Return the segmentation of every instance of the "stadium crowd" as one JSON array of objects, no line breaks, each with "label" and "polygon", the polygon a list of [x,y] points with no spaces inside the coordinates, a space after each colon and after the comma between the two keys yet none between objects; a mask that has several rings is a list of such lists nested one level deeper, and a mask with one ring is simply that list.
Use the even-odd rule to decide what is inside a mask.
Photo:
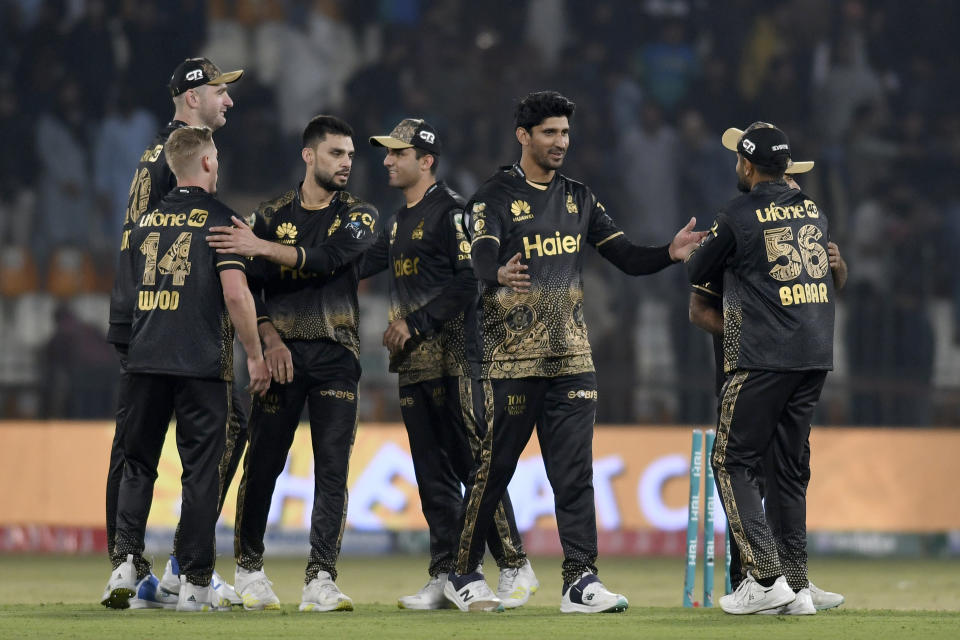
[{"label": "stadium crowd", "polygon": [[[781,2],[682,0],[495,0],[476,4],[451,0],[4,0],[0,5],[0,237],[0,417],[109,418],[115,405],[117,364],[104,338],[109,290],[133,165],[173,107],[163,89],[169,71],[188,55],[207,55],[223,67],[247,70],[234,90],[231,126],[216,134],[221,160],[220,198],[243,213],[297,177],[300,128],[316,113],[347,117],[358,133],[350,190],[388,212],[401,203],[384,178],[383,152],[362,142],[407,116],[425,117],[438,129],[446,145],[440,176],[467,197],[494,168],[518,159],[517,144],[506,122],[517,97],[538,89],[557,89],[579,104],[571,135],[576,150],[562,172],[590,184],[634,241],[660,242],[693,215],[710,221],[716,204],[735,194],[730,153],[719,144],[722,130],[760,120],[773,121],[791,136],[795,157],[818,163],[800,182],[825,209],[851,273],[838,318],[836,370],[827,383],[818,424],[956,424],[960,408],[960,280],[952,276],[960,263],[960,187],[949,176],[960,168],[959,60],[952,54],[960,29],[960,6],[950,1],[785,0]],[[709,337],[687,322],[688,289],[680,269],[633,281],[588,252],[589,296],[585,309],[602,393],[600,422],[713,422],[715,410]],[[361,288],[361,420],[397,420],[400,409],[379,337],[386,317],[386,281],[380,277]]]}]

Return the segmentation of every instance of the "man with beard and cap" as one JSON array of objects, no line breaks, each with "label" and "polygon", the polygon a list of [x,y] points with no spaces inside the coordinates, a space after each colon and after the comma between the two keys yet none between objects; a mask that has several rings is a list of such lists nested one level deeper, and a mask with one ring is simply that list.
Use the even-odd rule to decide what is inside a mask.
[{"label": "man with beard and cap", "polygon": [[[722,281],[692,284],[689,303],[690,322],[711,334],[714,350],[716,381],[716,393],[719,397],[725,379],[723,359],[723,342]],[[758,475],[764,500],[764,508],[775,536],[779,537],[780,530],[775,517],[782,512],[779,507],[779,491],[770,483],[764,481],[765,477],[776,478],[771,466],[776,464],[777,440],[764,457],[763,472]],[[840,253],[837,243],[829,242],[827,246],[835,290],[843,289],[847,276],[847,265]],[[816,611],[834,608],[844,603],[844,597],[840,594],[821,589],[810,581],[808,589]],[[811,171],[814,161],[792,161],[788,163],[783,179],[790,188],[801,190],[793,176]],[[735,590],[743,579],[739,550],[736,544],[730,544],[730,587]],[[736,152],[736,146],[744,131],[731,127],[724,133],[723,143],[726,148]],[[809,612],[809,607],[801,607],[795,602],[766,612],[792,615],[802,611]],[[766,123],[755,122],[745,129],[750,131]],[[809,440],[805,447],[805,455],[809,458]],[[727,540],[731,539],[730,531],[728,526]],[[805,601],[805,595],[800,604]]]},{"label": "man with beard and cap", "polygon": [[[726,379],[721,390],[719,420],[711,461],[733,539],[740,554],[744,577],[735,591],[719,599],[721,609],[730,614],[748,614],[771,610],[800,614],[816,614],[809,588],[806,561],[806,490],[810,475],[808,446],[811,420],[828,371],[832,369],[835,291],[828,250],[829,226],[825,215],[810,197],[782,180],[792,160],[788,136],[771,124],[760,123],[744,132],[726,131],[724,143],[738,152],[736,170],[740,195],[721,209],[703,243],[688,257],[687,270],[691,284],[723,281],[723,362]],[[777,460],[767,467],[766,483],[777,492],[776,514],[765,514],[757,477],[772,447]]]},{"label": "man with beard and cap", "polygon": [[304,405],[308,406],[314,459],[314,495],[310,536],[310,551],[300,611],[353,610],[353,602],[334,583],[346,514],[348,463],[356,431],[358,382],[360,377],[357,293],[360,255],[373,243],[378,210],[345,191],[354,158],[353,130],[346,122],[330,115],[315,116],[303,131],[301,156],[305,165],[304,179],[298,187],[260,205],[248,223],[235,217],[233,227],[212,227],[208,242],[219,251],[255,258],[250,280],[258,305],[259,332],[274,381],[265,397],[255,399],[251,410],[248,450],[238,495],[235,531],[236,589],[247,609],[277,609],[280,605],[263,568],[264,536],[274,488],[288,456]]},{"label": "man with beard and cap", "polygon": [[[469,244],[463,228],[464,199],[436,177],[441,145],[436,130],[424,120],[408,118],[400,122],[389,135],[370,137],[371,145],[387,148],[384,161],[390,186],[402,190],[406,204],[381,228],[375,245],[365,254],[362,277],[392,268],[390,284],[391,308],[383,342],[390,352],[390,370],[399,374],[401,412],[408,435],[422,508],[430,533],[430,581],[416,594],[399,598],[398,607],[409,609],[438,609],[450,606],[442,592],[456,555],[457,516],[462,497],[460,484],[467,482],[483,437],[475,418],[471,363],[468,359],[463,329],[465,311],[477,301],[477,283],[472,270]],[[505,493],[487,535],[487,544],[500,569],[497,593],[507,609],[522,606],[540,586],[523,549],[509,496]]]}]

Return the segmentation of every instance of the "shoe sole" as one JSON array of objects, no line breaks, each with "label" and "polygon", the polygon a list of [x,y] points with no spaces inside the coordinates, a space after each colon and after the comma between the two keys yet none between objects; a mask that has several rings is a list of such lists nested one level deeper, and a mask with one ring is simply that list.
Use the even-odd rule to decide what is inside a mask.
[{"label": "shoe sole", "polygon": [[624,598],[620,598],[615,604],[610,607],[603,609],[598,609],[592,608],[586,605],[580,605],[575,603],[561,604],[561,613],[620,613],[628,609],[628,601]]},{"label": "shoe sole", "polygon": [[333,605],[322,605],[318,603],[314,603],[302,602],[299,606],[299,611],[304,612],[319,612],[342,611],[353,611],[353,604],[349,601],[341,601]]},{"label": "shoe sole", "polygon": [[785,595],[781,601],[759,609],[739,611],[729,611],[723,607],[723,606],[721,601],[721,609],[726,613],[733,615],[747,615],[754,614],[776,610],[785,605],[792,603],[794,598]]},{"label": "shoe sole", "polygon": [[823,611],[835,608],[840,606],[844,604],[844,600],[842,598],[838,603],[834,604],[822,605],[814,605],[814,608],[818,611]]},{"label": "shoe sole", "polygon": [[127,588],[118,588],[111,591],[108,597],[102,600],[101,604],[108,608],[115,609],[126,609],[130,607],[129,600],[137,595],[134,590]]},{"label": "shoe sole", "polygon": [[251,597],[252,602],[242,601],[239,604],[244,610],[249,611],[276,610],[280,610],[281,608],[280,601],[263,604],[259,601]]},{"label": "shoe sole", "polygon": [[219,607],[211,605],[198,605],[194,607],[185,607],[181,608],[179,605],[175,608],[177,612],[197,613],[207,613],[226,612],[230,611],[230,607]]},{"label": "shoe sole", "polygon": [[176,602],[170,603],[164,603],[155,601],[143,600],[138,598],[134,598],[129,601],[129,608],[132,610],[155,609],[163,609],[172,610],[176,609],[177,604]]},{"label": "shoe sole", "polygon": [[443,602],[430,605],[410,604],[405,604],[401,601],[399,599],[397,605],[399,609],[408,610],[440,610],[454,608],[456,607],[450,601],[444,600]]}]

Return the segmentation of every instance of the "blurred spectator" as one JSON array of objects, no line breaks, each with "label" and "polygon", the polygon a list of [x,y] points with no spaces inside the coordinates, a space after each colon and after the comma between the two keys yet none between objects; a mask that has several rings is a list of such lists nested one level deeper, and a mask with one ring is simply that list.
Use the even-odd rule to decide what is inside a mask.
[{"label": "blurred spectator", "polygon": [[16,153],[0,152],[0,240],[5,245],[13,244],[23,246],[29,244],[35,197],[33,189],[37,170],[32,121],[19,107],[17,90],[9,84],[9,80],[0,77],[0,137],[7,149],[16,150]]},{"label": "blurred spectator", "polygon": [[36,133],[36,146],[40,167],[37,200],[37,221],[33,233],[41,265],[46,260],[52,248],[68,243],[85,249],[90,245],[92,201],[93,191],[88,150],[92,147],[88,122],[84,115],[81,88],[78,80],[68,76],[61,84],[54,107],[39,117]]},{"label": "blurred spectator", "polygon": [[686,37],[684,23],[678,20],[669,20],[664,24],[658,41],[644,46],[640,51],[641,78],[646,97],[665,109],[670,111],[685,99],[695,77],[699,71],[699,64],[691,43]]}]

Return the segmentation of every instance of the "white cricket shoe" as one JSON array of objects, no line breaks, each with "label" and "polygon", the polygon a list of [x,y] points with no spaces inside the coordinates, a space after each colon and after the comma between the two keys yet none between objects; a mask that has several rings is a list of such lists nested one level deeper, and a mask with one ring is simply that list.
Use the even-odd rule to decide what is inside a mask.
[{"label": "white cricket shoe", "polygon": [[796,593],[796,598],[790,603],[777,608],[758,611],[757,614],[786,615],[813,615],[817,613],[812,600],[809,588],[805,588]]},{"label": "white cricket shoe", "polygon": [[628,607],[627,598],[621,594],[612,593],[606,588],[596,575],[586,570],[575,584],[563,584],[560,612],[567,613],[579,612],[584,613],[613,613],[625,611]]},{"label": "white cricket shoe", "polygon": [[251,571],[238,566],[235,575],[235,593],[238,597],[245,610],[277,610],[281,608],[279,600],[272,588],[272,583],[267,577],[263,570]]},{"label": "white cricket shoe", "polygon": [[504,608],[501,601],[487,584],[482,573],[476,572],[456,577],[456,581],[462,585],[458,590],[453,579],[449,579],[444,586],[444,596],[461,611],[485,611],[502,612]]},{"label": "white cricket shoe", "polygon": [[178,595],[180,587],[179,566],[175,557],[170,555],[165,566],[164,572],[159,582],[159,588],[168,594]]},{"label": "white cricket shoe", "polygon": [[203,586],[194,585],[187,580],[185,575],[181,575],[181,583],[176,608],[177,612],[216,612],[229,611],[231,606],[229,600],[222,597],[213,589],[211,585]]},{"label": "white cricket shoe", "polygon": [[243,600],[237,593],[233,586],[225,582],[218,572],[215,571],[212,573],[210,586],[223,598],[229,601],[231,605],[243,605]]},{"label": "white cricket shoe", "polygon": [[738,615],[755,613],[770,609],[775,609],[791,603],[796,597],[783,575],[779,576],[771,587],[764,587],[757,582],[750,572],[733,593],[722,596],[719,600],[720,608],[727,613]]},{"label": "white cricket shoe", "polygon": [[445,609],[450,607],[450,603],[444,595],[444,588],[448,581],[448,574],[444,573],[437,576],[431,577],[424,587],[419,590],[416,594],[402,597],[398,601],[398,608],[402,609],[423,610],[428,610]]},{"label": "white cricket shoe", "polygon": [[335,611],[353,611],[353,600],[342,593],[331,577],[330,572],[320,571],[317,577],[303,588],[302,602],[299,606],[300,611],[318,612]]},{"label": "white cricket shoe", "polygon": [[136,578],[137,572],[133,562],[133,555],[129,553],[125,562],[121,563],[111,574],[101,602],[106,608],[119,609],[126,609],[130,607],[129,600],[136,595],[138,582]]},{"label": "white cricket shoe", "polygon": [[823,590],[818,587],[811,582],[808,582],[809,589],[814,607],[817,611],[825,610],[837,607],[843,604],[845,600],[843,595],[836,593]]},{"label": "white cricket shoe", "polygon": [[532,595],[539,589],[539,583],[533,571],[532,566],[528,559],[520,568],[505,568],[500,570],[497,592],[497,596],[502,602],[505,609],[517,608],[527,603]]}]

